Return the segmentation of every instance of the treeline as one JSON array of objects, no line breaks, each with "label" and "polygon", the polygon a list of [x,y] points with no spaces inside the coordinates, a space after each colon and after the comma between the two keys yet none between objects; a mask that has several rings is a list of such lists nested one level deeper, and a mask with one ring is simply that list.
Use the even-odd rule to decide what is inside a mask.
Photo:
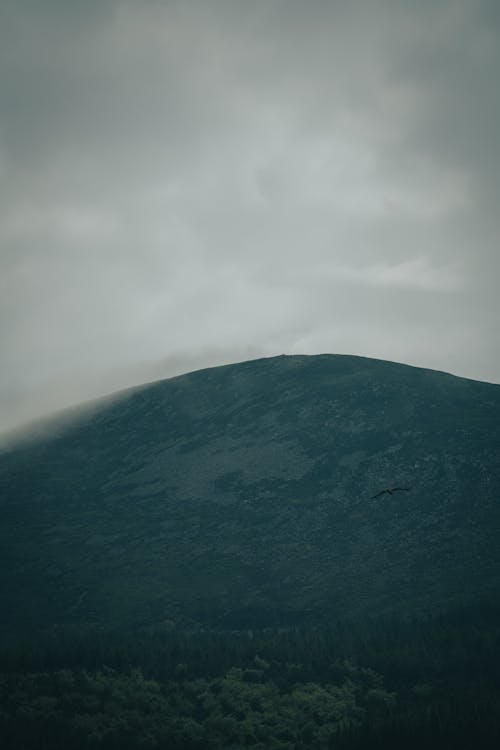
[{"label": "treeline", "polygon": [[489,606],[470,610],[462,610],[427,621],[345,623],[322,629],[179,633],[170,625],[136,633],[113,633],[91,628],[61,628],[36,638],[6,637],[0,650],[0,732],[2,748],[100,750],[155,748],[169,750],[252,748],[276,750],[298,750],[308,748],[348,750],[407,748],[500,748],[500,610]]}]

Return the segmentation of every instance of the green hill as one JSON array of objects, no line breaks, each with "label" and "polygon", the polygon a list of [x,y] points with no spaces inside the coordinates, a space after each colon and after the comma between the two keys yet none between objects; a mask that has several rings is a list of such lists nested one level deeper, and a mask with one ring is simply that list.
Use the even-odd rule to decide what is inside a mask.
[{"label": "green hill", "polygon": [[[388,362],[348,356],[322,355],[271,358],[205,370],[129,390],[113,403],[101,405],[54,434],[6,451],[0,457],[0,555],[1,625],[8,629],[75,623],[129,628],[169,622],[182,626],[233,628],[311,623],[384,614],[407,615],[500,598],[500,386]],[[408,487],[409,491],[372,497],[385,487]]]}]

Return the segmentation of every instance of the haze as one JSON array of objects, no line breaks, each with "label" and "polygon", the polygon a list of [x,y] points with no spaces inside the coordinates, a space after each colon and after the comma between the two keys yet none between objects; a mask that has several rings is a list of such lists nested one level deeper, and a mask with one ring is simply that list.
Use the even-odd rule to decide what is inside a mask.
[{"label": "haze", "polygon": [[133,384],[204,366],[282,353],[348,353],[394,360],[500,383],[498,322],[500,134],[500,5],[482,0],[368,0],[361,2],[258,0],[254,2],[89,0],[85,2],[4,0],[0,14],[0,359],[0,421],[3,431],[45,412]]}]

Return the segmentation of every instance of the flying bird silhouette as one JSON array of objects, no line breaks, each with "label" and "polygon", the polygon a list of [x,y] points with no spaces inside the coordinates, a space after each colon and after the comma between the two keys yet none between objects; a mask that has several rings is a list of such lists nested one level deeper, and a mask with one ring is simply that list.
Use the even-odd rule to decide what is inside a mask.
[{"label": "flying bird silhouette", "polygon": [[396,492],[401,491],[410,491],[410,488],[404,487],[394,487],[390,488],[386,488],[382,490],[375,495],[370,498],[374,499],[379,497],[384,494],[388,494],[391,495]]}]

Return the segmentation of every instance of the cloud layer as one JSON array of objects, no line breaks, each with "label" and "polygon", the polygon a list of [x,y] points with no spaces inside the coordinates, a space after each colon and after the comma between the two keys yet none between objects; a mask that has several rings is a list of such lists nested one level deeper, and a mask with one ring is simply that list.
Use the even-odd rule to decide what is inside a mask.
[{"label": "cloud layer", "polygon": [[345,352],[402,361],[500,382],[498,322],[500,122],[500,36],[498,3],[484,0],[312,2],[269,0],[245,3],[214,0],[129,2],[121,0],[75,2],[6,0],[1,10],[0,217],[0,406],[4,428],[49,409],[153,377],[160,377],[197,366],[278,353]]}]

